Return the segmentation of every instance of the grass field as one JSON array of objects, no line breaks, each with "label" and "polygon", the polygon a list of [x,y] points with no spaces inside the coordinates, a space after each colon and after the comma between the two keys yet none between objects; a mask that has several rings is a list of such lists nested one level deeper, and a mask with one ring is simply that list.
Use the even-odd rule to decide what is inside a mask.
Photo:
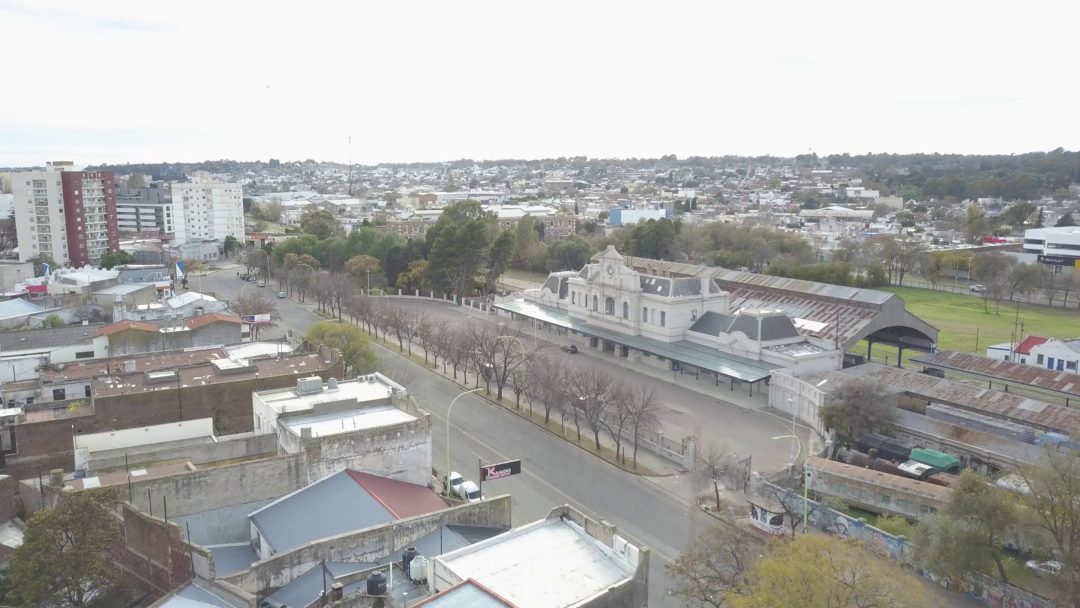
[{"label": "grass field", "polygon": [[[978,339],[978,352],[985,352],[986,347],[993,344],[1008,343],[1012,340],[1016,309],[1015,303],[1003,302],[999,312],[995,313],[994,302],[989,303],[989,313],[985,312],[983,300],[978,297],[923,289],[903,287],[882,288],[903,298],[908,310],[940,330],[938,348],[942,350],[954,350],[964,352],[976,352],[976,339]],[[1073,309],[1052,308],[1038,305],[1021,305],[1019,315],[1024,328],[1024,335],[1036,335],[1066,339],[1080,337],[1080,311]]]}]

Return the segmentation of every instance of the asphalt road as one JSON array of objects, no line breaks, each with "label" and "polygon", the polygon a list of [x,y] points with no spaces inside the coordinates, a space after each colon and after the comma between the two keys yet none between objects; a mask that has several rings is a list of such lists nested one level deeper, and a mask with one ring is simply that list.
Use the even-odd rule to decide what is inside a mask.
[{"label": "asphalt road", "polygon": [[[468,393],[456,401],[449,430],[451,467],[469,479],[478,480],[478,457],[486,462],[522,459],[523,474],[485,485],[484,495],[510,494],[513,499],[513,522],[516,526],[543,518],[554,506],[569,504],[592,517],[613,523],[631,542],[651,549],[650,607],[679,606],[668,594],[669,587],[664,566],[676,557],[701,527],[709,525],[708,518],[690,505],[690,485],[687,479],[650,479],[625,472],[480,397]],[[393,376],[407,380],[408,389],[432,415],[432,437],[434,466],[443,470],[447,448],[447,411],[452,399],[461,393],[460,387],[436,373],[374,343],[374,347]],[[778,421],[729,405],[718,409],[725,433],[746,433],[744,425],[759,427],[761,432],[771,433],[788,428]],[[303,333],[322,318],[292,300],[278,299],[281,321],[277,329],[262,335],[271,338],[288,329]],[[234,299],[242,287],[247,292],[258,289],[273,298],[272,288],[245,287],[230,270],[202,277],[204,290],[224,299]],[[694,392],[667,384],[663,390],[672,392],[667,402],[674,406],[719,408],[717,401]],[[626,379],[640,382],[641,376],[606,362],[580,357],[579,364],[600,365]],[[975,605],[924,580],[928,590],[951,605],[962,606]],[[777,460],[782,464],[791,456],[781,447]]]},{"label": "asphalt road", "polygon": [[[592,517],[611,522],[634,543],[651,548],[650,607],[679,605],[668,597],[664,565],[675,558],[687,542],[698,517],[689,506],[689,496],[679,496],[640,476],[628,474],[583,450],[551,435],[546,431],[472,394],[459,398],[453,409],[450,429],[451,467],[474,481],[478,476],[478,457],[489,463],[520,458],[523,463],[523,474],[485,485],[484,495],[510,494],[513,498],[513,519],[516,526],[543,518],[554,507],[569,503]],[[408,389],[432,415],[434,465],[445,469],[447,408],[461,389],[450,381],[373,343],[374,348],[395,377],[407,379]],[[291,300],[277,300],[282,329],[302,332],[322,318]],[[204,289],[220,298],[234,299],[244,284],[228,271],[204,277]],[[261,288],[251,285],[245,292]]]}]

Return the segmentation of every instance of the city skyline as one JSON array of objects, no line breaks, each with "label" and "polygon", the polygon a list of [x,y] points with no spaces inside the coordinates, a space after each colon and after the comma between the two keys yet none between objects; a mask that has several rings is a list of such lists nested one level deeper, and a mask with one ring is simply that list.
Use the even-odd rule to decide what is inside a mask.
[{"label": "city skyline", "polygon": [[675,3],[658,10],[625,4],[508,6],[498,4],[398,6],[316,5],[297,12],[259,5],[195,3],[171,12],[123,1],[86,5],[0,0],[0,18],[10,26],[9,47],[26,50],[22,60],[8,65],[7,80],[13,93],[0,101],[0,166],[37,166],[61,158],[87,164],[135,162],[194,162],[210,158],[313,160],[356,164],[510,158],[691,156],[904,153],[1006,154],[1080,147],[1070,105],[1076,86],[1060,76],[1069,73],[1069,13],[1078,9],[1037,2],[1020,13],[995,4],[911,4],[901,13],[870,13],[858,3],[732,7]]}]

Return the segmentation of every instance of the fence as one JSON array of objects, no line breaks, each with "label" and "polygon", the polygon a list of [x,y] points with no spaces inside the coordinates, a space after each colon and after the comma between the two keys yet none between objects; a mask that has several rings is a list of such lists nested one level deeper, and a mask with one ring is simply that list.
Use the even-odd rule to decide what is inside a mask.
[{"label": "fence", "polygon": [[[828,534],[855,539],[875,554],[893,559],[914,567],[911,550],[905,537],[892,535],[868,524],[863,520],[852,517],[812,500],[806,500],[807,521],[809,525]],[[992,608],[1055,608],[1055,604],[1048,599],[978,573],[967,573],[958,580],[942,581],[930,573],[919,570],[920,575],[960,592]],[[803,496],[794,489],[779,487],[757,474],[752,474],[748,494],[774,499],[781,503],[787,512],[801,514],[803,510]]]}]

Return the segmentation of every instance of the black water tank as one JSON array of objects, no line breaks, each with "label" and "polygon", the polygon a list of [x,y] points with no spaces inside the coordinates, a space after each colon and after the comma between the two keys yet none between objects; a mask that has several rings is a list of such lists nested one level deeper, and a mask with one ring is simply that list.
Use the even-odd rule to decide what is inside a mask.
[{"label": "black water tank", "polygon": [[387,592],[387,580],[385,575],[381,571],[377,571],[370,574],[366,579],[367,593],[370,596],[384,596]]},{"label": "black water tank", "polygon": [[409,547],[402,553],[402,568],[407,575],[410,571],[409,568],[410,564],[417,555],[417,551],[415,547]]}]

